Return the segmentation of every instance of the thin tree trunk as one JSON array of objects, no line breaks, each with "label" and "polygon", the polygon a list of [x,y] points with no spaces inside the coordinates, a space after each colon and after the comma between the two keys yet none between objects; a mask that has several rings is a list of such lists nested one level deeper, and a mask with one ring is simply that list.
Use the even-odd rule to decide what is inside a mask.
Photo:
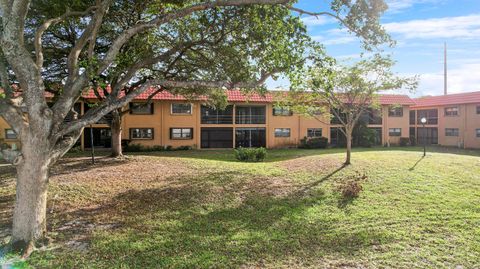
[{"label": "thin tree trunk", "polygon": [[112,143],[111,156],[114,157],[119,157],[123,156],[122,145],[121,146],[122,138],[122,118],[119,112],[117,111],[113,111],[112,114],[111,132],[112,134]]},{"label": "thin tree trunk", "polygon": [[16,198],[13,217],[12,238],[12,247],[14,251],[22,252],[24,256],[28,256],[34,248],[35,242],[45,237],[46,231],[46,211],[49,165],[50,161],[47,151],[41,150],[43,145],[36,145],[29,143],[22,144],[22,158],[20,162],[16,167],[17,173]]},{"label": "thin tree trunk", "polygon": [[352,138],[352,131],[350,130],[346,130],[346,148],[347,146],[346,155],[346,159],[344,164],[346,165],[350,165],[351,163],[351,156]]}]

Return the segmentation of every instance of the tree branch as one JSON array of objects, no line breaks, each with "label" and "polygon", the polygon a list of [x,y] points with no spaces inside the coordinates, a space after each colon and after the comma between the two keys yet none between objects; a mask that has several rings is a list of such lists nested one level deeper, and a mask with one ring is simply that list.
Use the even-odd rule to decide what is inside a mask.
[{"label": "tree branch", "polygon": [[88,14],[97,8],[97,6],[92,6],[84,11],[71,11],[67,8],[66,12],[60,16],[46,20],[43,24],[38,27],[35,34],[34,43],[36,54],[36,63],[39,69],[41,69],[43,65],[43,60],[42,41],[42,37],[45,31],[51,26],[61,22],[65,20],[66,18],[74,16],[84,16]]}]

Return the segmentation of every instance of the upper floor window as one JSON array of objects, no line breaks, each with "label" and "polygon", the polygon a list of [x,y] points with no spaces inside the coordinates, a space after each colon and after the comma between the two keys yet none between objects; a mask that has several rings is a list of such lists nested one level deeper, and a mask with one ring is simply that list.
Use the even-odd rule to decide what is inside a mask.
[{"label": "upper floor window", "polygon": [[401,136],[401,128],[389,128],[389,136]]},{"label": "upper floor window", "polygon": [[130,114],[141,115],[146,115],[153,114],[154,112],[154,104],[152,103],[130,103]]},{"label": "upper floor window", "polygon": [[414,110],[410,110],[409,115],[410,113],[409,118],[409,123],[413,125],[414,123],[415,125],[416,111]]},{"label": "upper floor window", "polygon": [[224,110],[220,110],[213,108],[205,106],[201,106],[201,124],[232,124],[233,120],[233,106],[229,104]]},{"label": "upper floor window", "polygon": [[130,131],[130,139],[153,139],[154,135],[154,129],[152,128],[131,128]]},{"label": "upper floor window", "polygon": [[403,107],[390,107],[389,110],[389,117],[403,117]]},{"label": "upper floor window", "polygon": [[236,124],[265,124],[266,119],[265,114],[265,110],[266,112],[265,106],[236,106]]},{"label": "upper floor window", "polygon": [[446,107],[445,110],[445,116],[458,116],[459,114],[459,108],[457,107]]},{"label": "upper floor window", "polygon": [[480,129],[476,129],[476,137],[480,138]]},{"label": "upper floor window", "polygon": [[438,124],[438,110],[436,109],[429,109],[427,110],[418,110],[417,113],[417,124],[422,124],[421,121],[421,119],[425,117],[427,120],[426,124]]},{"label": "upper floor window", "polygon": [[192,104],[188,103],[172,103],[171,106],[171,113],[174,114],[192,114]]},{"label": "upper floor window", "polygon": [[290,128],[275,128],[274,133],[275,137],[290,137]]},{"label": "upper floor window", "polygon": [[193,128],[170,128],[170,139],[175,140],[180,140],[193,139]]},{"label": "upper floor window", "polygon": [[445,131],[445,136],[459,136],[459,129],[457,128],[446,128]]},{"label": "upper floor window", "polygon": [[307,131],[307,137],[321,137],[322,135],[322,129],[320,128],[308,128]]},{"label": "upper floor window", "polygon": [[476,113],[479,114],[480,114],[480,105],[477,105],[476,108]]},{"label": "upper floor window", "polygon": [[282,107],[274,107],[273,110],[273,115],[276,116],[289,116],[293,115],[293,111],[288,108]]},{"label": "upper floor window", "polygon": [[13,129],[5,129],[5,139],[17,139],[17,135]]}]

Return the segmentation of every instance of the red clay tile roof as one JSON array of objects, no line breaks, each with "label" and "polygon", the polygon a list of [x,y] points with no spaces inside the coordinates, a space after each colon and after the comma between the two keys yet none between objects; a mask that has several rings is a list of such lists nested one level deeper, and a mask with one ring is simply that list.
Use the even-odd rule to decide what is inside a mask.
[{"label": "red clay tile roof", "polygon": [[[227,90],[227,100],[230,102],[249,102],[270,103],[274,101],[275,97],[274,91],[265,93],[264,95],[257,93],[246,93],[240,90]],[[379,97],[380,104],[388,105],[392,105],[396,104],[401,105],[415,105],[415,102],[406,95],[382,94]],[[152,99],[155,100],[164,100],[175,101],[188,100],[183,96],[179,95],[175,95],[167,91],[162,91],[154,96]],[[148,99],[150,95],[156,91],[156,88],[152,87],[135,98],[135,100],[144,100]],[[98,99],[92,89],[81,94],[84,99]],[[47,98],[53,97],[53,93],[46,92],[45,94]],[[195,100],[207,100],[206,96],[200,96]],[[99,91],[100,95],[103,96],[103,91]],[[0,88],[0,94],[2,91]],[[281,93],[280,91],[277,93]]]},{"label": "red clay tile roof", "polygon": [[409,96],[405,95],[386,94],[382,94],[379,96],[379,100],[380,104],[387,105],[414,105],[415,103]]},{"label": "red clay tile roof", "polygon": [[480,103],[480,91],[475,92],[462,93],[437,96],[433,96],[418,98],[414,99],[415,103],[414,108],[420,107],[439,106],[450,105],[461,104]]}]

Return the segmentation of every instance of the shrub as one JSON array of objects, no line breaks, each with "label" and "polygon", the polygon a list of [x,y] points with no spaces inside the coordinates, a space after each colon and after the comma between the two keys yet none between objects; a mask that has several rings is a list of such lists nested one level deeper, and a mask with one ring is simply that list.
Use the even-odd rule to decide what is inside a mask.
[{"label": "shrub", "polygon": [[81,153],[82,151],[80,146],[76,146],[74,147],[73,147],[67,152],[72,153]]},{"label": "shrub", "polygon": [[410,144],[411,146],[415,146],[416,144],[416,137],[414,136],[410,136]]},{"label": "shrub", "polygon": [[406,137],[400,137],[400,146],[404,147],[409,145],[410,143],[410,138]]},{"label": "shrub", "polygon": [[326,148],[328,145],[328,138],[324,137],[318,137],[310,138],[304,137],[300,142],[299,148],[309,149]]},{"label": "shrub", "polygon": [[190,146],[180,146],[175,149],[176,150],[190,150],[193,148]]},{"label": "shrub", "polygon": [[244,148],[240,147],[234,150],[235,158],[240,161],[245,162],[259,162],[263,161],[266,157],[267,153],[266,149],[262,147],[258,148]]},{"label": "shrub", "polygon": [[124,147],[124,151],[127,152],[141,152],[145,151],[145,147],[143,145],[139,144],[128,144],[128,145]]},{"label": "shrub", "polygon": [[357,172],[355,175],[349,176],[340,183],[337,187],[337,191],[341,193],[342,197],[346,199],[350,199],[358,197],[360,193],[363,189],[362,184],[363,181],[367,179],[367,177],[365,174],[361,174]]}]

